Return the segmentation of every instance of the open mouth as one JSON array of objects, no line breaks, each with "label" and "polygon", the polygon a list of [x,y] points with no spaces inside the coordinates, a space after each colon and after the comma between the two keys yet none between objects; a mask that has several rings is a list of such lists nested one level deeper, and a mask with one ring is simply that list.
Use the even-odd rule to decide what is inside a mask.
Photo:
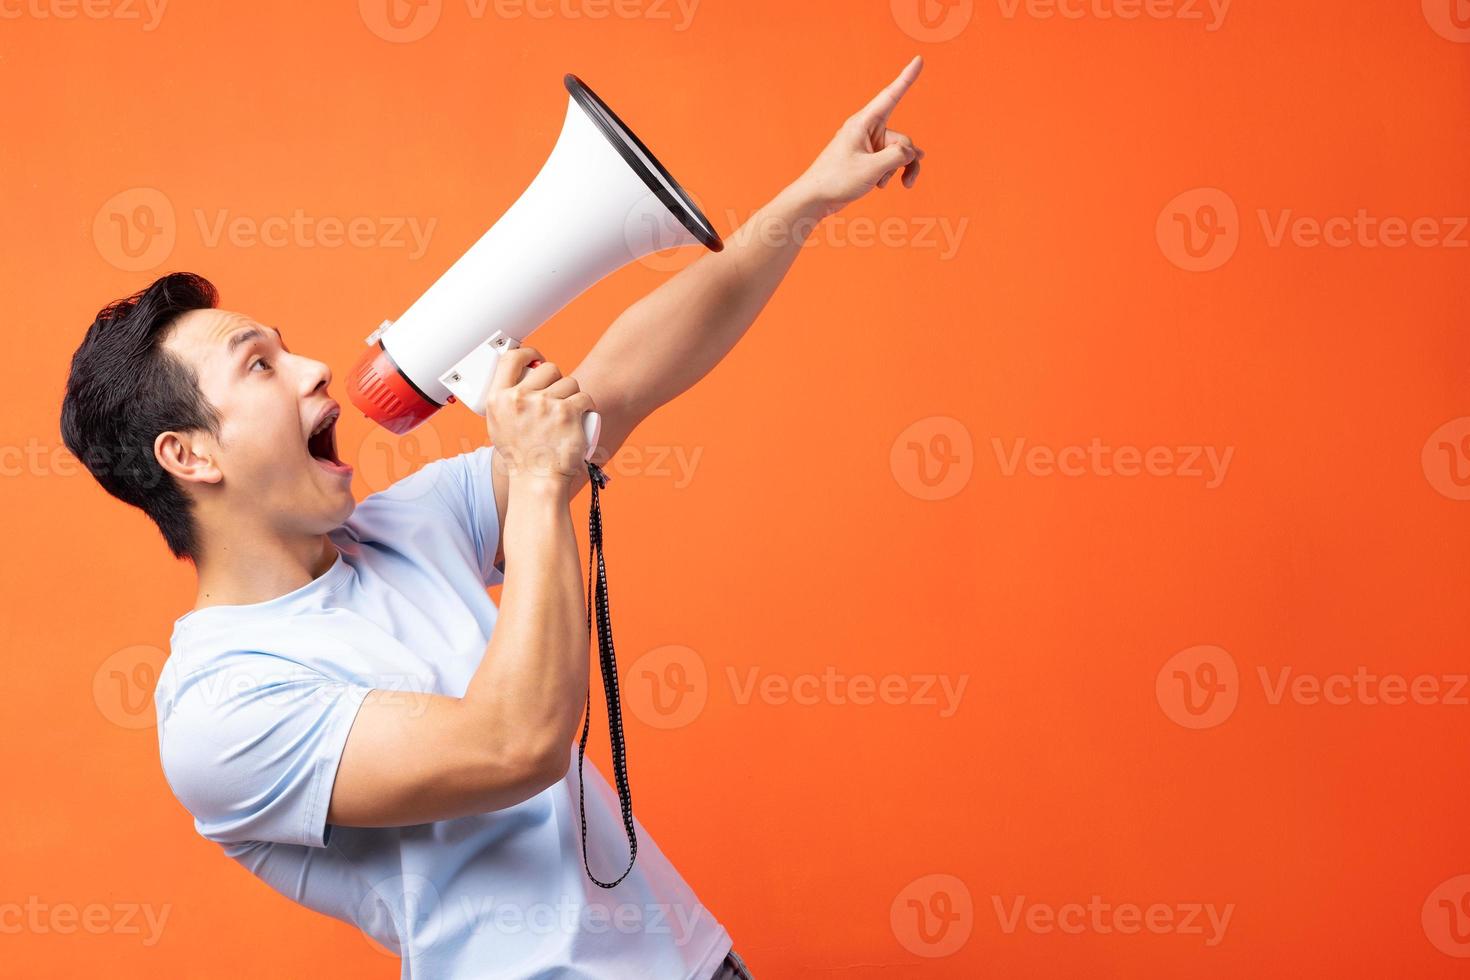
[{"label": "open mouth", "polygon": [[351,467],[343,463],[338,456],[335,429],[341,410],[334,406],[319,421],[307,440],[307,448],[310,455],[326,468],[339,473],[351,473]]}]

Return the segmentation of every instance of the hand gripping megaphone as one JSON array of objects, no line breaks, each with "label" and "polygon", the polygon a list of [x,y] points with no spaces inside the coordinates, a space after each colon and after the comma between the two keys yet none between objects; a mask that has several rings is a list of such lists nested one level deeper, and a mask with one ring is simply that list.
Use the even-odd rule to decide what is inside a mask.
[{"label": "hand gripping megaphone", "polygon": [[[549,158],[525,192],[397,321],[385,321],[366,339],[369,347],[350,373],[347,386],[352,402],[367,416],[398,435],[411,430],[455,399],[484,415],[484,399],[498,359],[595,282],[632,261],[659,250],[696,243],[719,252],[724,243],[702,211],[641,140],[575,75],[563,78],[570,99],[562,131]],[[589,460],[600,433],[600,419],[594,411],[584,418]]]}]

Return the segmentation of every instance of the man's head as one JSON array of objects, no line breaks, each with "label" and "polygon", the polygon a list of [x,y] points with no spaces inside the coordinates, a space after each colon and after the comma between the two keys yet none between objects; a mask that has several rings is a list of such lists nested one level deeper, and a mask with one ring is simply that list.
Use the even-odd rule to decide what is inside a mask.
[{"label": "man's head", "polygon": [[142,509],[156,522],[175,556],[196,559],[213,528],[283,537],[317,535],[336,527],[352,512],[351,470],[336,458],[335,424],[339,408],[326,392],[332,375],[325,364],[287,351],[279,332],[244,315],[217,309],[217,291],[205,278],[178,272],[161,278],[139,293],[108,305],[99,314],[73,357],[62,409],[62,434],[67,446],[111,494]]}]

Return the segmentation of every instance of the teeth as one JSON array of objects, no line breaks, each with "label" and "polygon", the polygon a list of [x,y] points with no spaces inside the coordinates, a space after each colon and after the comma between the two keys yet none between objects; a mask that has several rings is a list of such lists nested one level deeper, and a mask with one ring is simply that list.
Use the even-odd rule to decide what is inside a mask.
[{"label": "teeth", "polygon": [[338,416],[338,412],[333,412],[326,415],[310,435],[315,436],[319,435],[329,428]]}]

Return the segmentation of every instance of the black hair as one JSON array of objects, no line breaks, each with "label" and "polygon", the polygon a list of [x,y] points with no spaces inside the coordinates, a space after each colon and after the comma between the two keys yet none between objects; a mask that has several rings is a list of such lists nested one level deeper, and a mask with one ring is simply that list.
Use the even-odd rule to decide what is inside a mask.
[{"label": "black hair", "polygon": [[162,346],[178,319],[186,312],[217,307],[218,290],[202,276],[182,272],[165,275],[134,295],[110,303],[99,312],[72,358],[60,415],[63,442],[110,494],[144,511],[155,522],[176,558],[195,559],[198,543],[188,495],[154,458],[154,439],[164,431],[218,431],[219,415],[201,392],[194,369]]}]

